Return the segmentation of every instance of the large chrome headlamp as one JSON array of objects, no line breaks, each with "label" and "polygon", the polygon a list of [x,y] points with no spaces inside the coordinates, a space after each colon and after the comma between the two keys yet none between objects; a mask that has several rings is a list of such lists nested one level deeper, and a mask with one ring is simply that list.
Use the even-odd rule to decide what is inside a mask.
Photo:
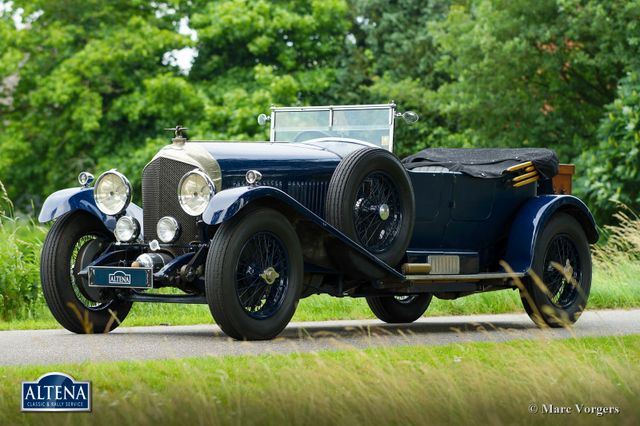
[{"label": "large chrome headlamp", "polygon": [[198,169],[195,169],[185,174],[181,179],[178,186],[178,194],[179,202],[183,210],[188,214],[192,216],[199,216],[204,212],[210,200],[215,193],[215,188],[213,183],[209,177],[203,172]]},{"label": "large chrome headlamp", "polygon": [[99,176],[94,187],[94,197],[97,207],[104,213],[108,215],[116,215],[122,213],[128,206],[131,200],[132,192],[131,184],[125,176],[115,170],[110,170]]}]

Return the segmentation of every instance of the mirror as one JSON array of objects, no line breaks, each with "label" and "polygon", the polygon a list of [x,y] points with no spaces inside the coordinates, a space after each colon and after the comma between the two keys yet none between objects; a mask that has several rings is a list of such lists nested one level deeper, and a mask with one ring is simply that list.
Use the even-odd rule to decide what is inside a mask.
[{"label": "mirror", "polygon": [[257,117],[257,121],[260,126],[262,126],[264,125],[271,120],[271,117],[267,116],[266,114],[262,113]]},{"label": "mirror", "polygon": [[401,117],[409,124],[413,124],[419,120],[419,115],[416,113],[412,111],[407,111],[403,113],[402,113]]}]

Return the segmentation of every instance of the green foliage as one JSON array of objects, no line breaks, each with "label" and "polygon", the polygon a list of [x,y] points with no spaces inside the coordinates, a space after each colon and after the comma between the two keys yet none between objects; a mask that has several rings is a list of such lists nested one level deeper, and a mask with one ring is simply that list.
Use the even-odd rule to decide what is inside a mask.
[{"label": "green foliage", "polygon": [[32,225],[25,225],[19,220],[11,217],[12,204],[7,195],[2,182],[0,182],[0,266],[0,319],[6,320],[28,317],[41,302],[41,295],[39,291],[39,272],[38,261],[41,244],[44,233],[43,228]]},{"label": "green foliage", "polygon": [[226,0],[217,2],[198,2],[191,20],[191,27],[198,32],[198,55],[189,74],[190,80],[202,88],[207,99],[204,122],[198,128],[196,135],[225,139],[264,139],[267,131],[257,125],[255,118],[258,113],[267,111],[271,104],[284,105],[306,104],[319,100],[335,79],[336,59],[343,49],[345,33],[350,29],[345,0],[271,1]]},{"label": "green foliage", "polygon": [[545,0],[533,2],[523,0],[495,1],[481,0],[452,8],[445,22],[433,25],[442,54],[438,67],[455,78],[439,89],[440,110],[476,132],[483,146],[509,146],[518,145],[555,147],[566,160],[579,154],[593,139],[603,107],[614,99],[616,83],[625,70],[637,66],[638,50],[638,19],[640,15],[640,2],[623,0],[607,2],[568,0]]},{"label": "green foliage", "polygon": [[640,73],[632,72],[620,82],[615,101],[606,107],[606,113],[600,124],[597,134],[599,142],[595,149],[587,152],[582,156],[581,165],[585,172],[584,178],[580,181],[580,192],[584,194],[590,206],[605,223],[611,221],[611,216],[620,203],[631,206],[640,206]]},{"label": "green foliage", "polygon": [[[121,1],[109,2],[69,0],[62,2],[13,1],[13,9],[24,8],[23,18],[31,22],[26,29],[13,29],[7,38],[7,46],[21,52],[22,60],[14,70],[8,70],[19,82],[12,92],[13,103],[3,112],[4,130],[0,135],[0,147],[3,178],[11,195],[16,196],[19,203],[26,203],[23,197],[41,196],[72,183],[79,170],[93,168],[98,160],[122,146],[138,146],[165,126],[168,112],[177,120],[194,116],[201,107],[189,97],[194,92],[186,90],[176,68],[161,64],[164,52],[191,44],[189,39],[176,33],[169,17],[159,18],[154,3]],[[4,21],[11,18],[3,15]]]},{"label": "green foliage", "polygon": [[[339,73],[334,91],[340,95],[336,97],[336,103],[386,103],[394,99],[401,110],[413,110],[419,112],[421,117],[419,123],[409,126],[400,120],[396,129],[396,155],[405,156],[429,146],[468,146],[468,135],[456,134],[456,123],[445,123],[434,102],[434,92],[449,76],[434,68],[441,55],[435,43],[429,23],[440,21],[446,17],[450,0],[432,0],[428,1],[400,0],[396,2],[381,0],[352,0],[352,17],[354,21],[353,43],[348,43],[342,56],[343,68]],[[352,91],[343,89],[352,86]]]},{"label": "green foliage", "polygon": [[[470,147],[475,146],[542,146],[554,148],[564,163],[582,156],[577,190],[594,205],[601,219],[609,220],[611,198],[639,209],[637,165],[631,117],[624,116],[617,104],[635,111],[631,94],[640,60],[640,0],[495,0],[268,0],[172,1],[15,0],[0,13],[0,177],[21,210],[34,201],[36,206],[53,190],[74,184],[76,174],[85,168],[97,173],[114,166],[124,171],[134,183],[139,181],[141,168],[168,138],[161,129],[180,123],[189,126],[191,138],[265,140],[268,131],[254,120],[271,105],[370,103],[395,101],[401,110],[417,110],[422,119],[413,126],[398,122],[396,152],[401,157],[428,146]],[[193,48],[197,53],[189,73],[179,69],[170,58],[181,48]],[[197,35],[192,37],[179,32],[185,22]],[[13,21],[19,14],[22,24],[18,29]]]}]

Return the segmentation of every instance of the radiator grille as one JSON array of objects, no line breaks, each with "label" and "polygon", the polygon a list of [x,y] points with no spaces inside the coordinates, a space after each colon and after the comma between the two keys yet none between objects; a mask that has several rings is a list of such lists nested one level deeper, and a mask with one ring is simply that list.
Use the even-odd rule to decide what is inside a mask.
[{"label": "radiator grille", "polygon": [[194,169],[194,165],[164,158],[158,158],[147,165],[143,172],[142,184],[144,240],[149,241],[157,238],[156,225],[159,219],[164,216],[172,216],[177,220],[182,229],[178,244],[185,244],[198,239],[197,233],[196,218],[185,213],[180,206],[177,195],[179,181],[184,174]]},{"label": "radiator grille", "polygon": [[324,217],[325,200],[326,198],[328,186],[328,181],[314,181],[289,181],[287,191],[289,195],[318,215]]}]

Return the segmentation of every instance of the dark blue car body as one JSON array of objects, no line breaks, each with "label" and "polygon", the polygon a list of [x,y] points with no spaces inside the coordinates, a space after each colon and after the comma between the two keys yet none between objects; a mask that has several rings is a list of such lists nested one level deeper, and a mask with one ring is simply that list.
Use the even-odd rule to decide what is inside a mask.
[{"label": "dark blue car body", "polygon": [[[133,243],[114,244],[107,253],[94,261],[90,266],[127,265],[137,256],[148,251],[152,241],[157,242],[156,223],[162,216],[173,215],[184,227],[183,238],[172,244],[159,244],[174,255],[171,261],[154,273],[154,287],[179,286],[181,268],[202,266],[209,242],[220,225],[231,220],[245,209],[266,206],[277,210],[286,216],[296,229],[302,246],[306,281],[316,283],[307,286],[303,296],[315,293],[326,293],[338,296],[358,296],[429,293],[454,297],[492,289],[513,288],[513,278],[526,276],[531,269],[537,241],[542,231],[554,215],[563,211],[578,221],[591,244],[599,239],[594,220],[586,205],[575,196],[554,194],[547,178],[521,188],[506,184],[506,179],[483,179],[457,171],[432,169],[407,171],[413,190],[415,205],[415,222],[410,242],[399,263],[388,264],[327,220],[325,212],[328,187],[336,169],[344,158],[355,151],[372,146],[366,142],[331,135],[298,142],[226,142],[194,141],[186,143],[201,157],[208,155],[220,176],[215,193],[201,217],[193,218],[179,208],[176,193],[179,179],[196,164],[180,160],[181,148],[167,146],[143,170],[141,201],[137,196],[122,214],[135,217],[142,227],[140,239]],[[57,191],[45,201],[38,219],[42,222],[52,221],[69,212],[85,211],[101,220],[109,231],[113,231],[118,216],[105,215],[97,206],[90,186]],[[158,295],[135,291],[125,297],[137,301],[205,303],[201,277],[189,284],[189,296]],[[427,264],[432,259],[448,261],[454,258],[456,267],[455,272],[416,275],[403,272],[403,264]],[[257,184],[247,184],[245,174],[250,170],[259,170],[263,179]]]}]

